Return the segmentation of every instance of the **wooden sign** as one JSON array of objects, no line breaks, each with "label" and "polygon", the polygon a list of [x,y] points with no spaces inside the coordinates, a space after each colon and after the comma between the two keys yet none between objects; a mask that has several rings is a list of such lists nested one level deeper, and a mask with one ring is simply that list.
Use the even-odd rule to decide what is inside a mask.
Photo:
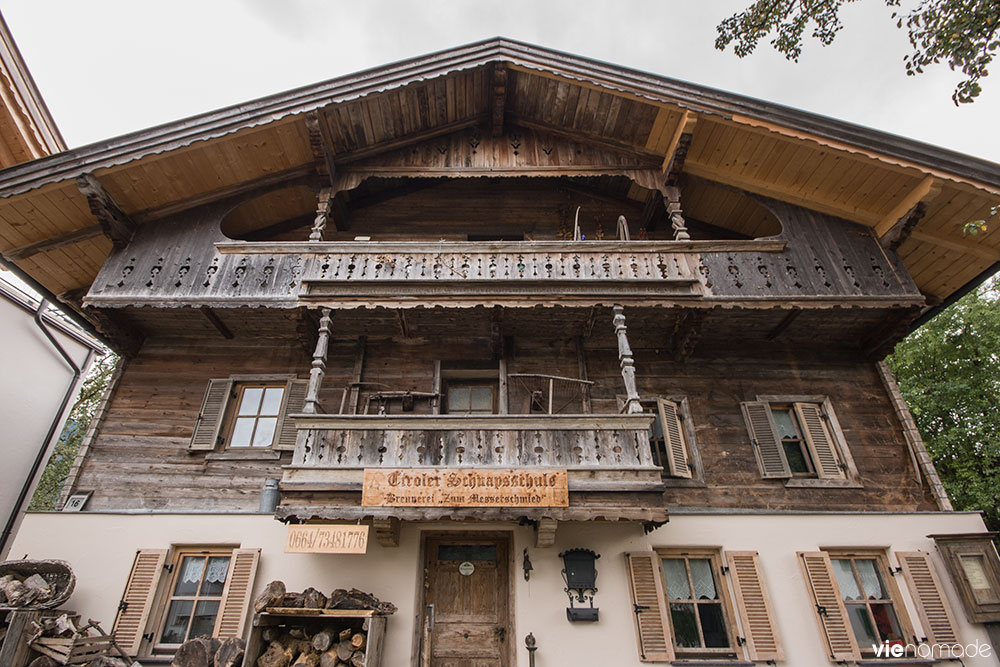
[{"label": "wooden sign", "polygon": [[362,504],[366,506],[441,507],[565,507],[569,506],[566,470],[466,469],[438,469],[434,468],[404,469],[365,469]]},{"label": "wooden sign", "polygon": [[369,526],[365,525],[334,525],[308,524],[306,525],[289,525],[288,530],[285,553],[353,554],[364,554],[367,550]]}]

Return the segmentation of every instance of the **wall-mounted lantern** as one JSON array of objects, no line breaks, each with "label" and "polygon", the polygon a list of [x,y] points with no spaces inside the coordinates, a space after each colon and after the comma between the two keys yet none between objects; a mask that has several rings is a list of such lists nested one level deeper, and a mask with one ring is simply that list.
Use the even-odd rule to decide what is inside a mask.
[{"label": "wall-mounted lantern", "polygon": [[[564,564],[562,573],[566,586],[565,590],[570,600],[570,607],[566,609],[568,621],[597,621],[599,609],[593,606],[596,589],[596,561],[600,556],[591,550],[578,548],[566,551],[560,554]],[[574,596],[579,604],[589,603],[589,607],[574,607]]]}]

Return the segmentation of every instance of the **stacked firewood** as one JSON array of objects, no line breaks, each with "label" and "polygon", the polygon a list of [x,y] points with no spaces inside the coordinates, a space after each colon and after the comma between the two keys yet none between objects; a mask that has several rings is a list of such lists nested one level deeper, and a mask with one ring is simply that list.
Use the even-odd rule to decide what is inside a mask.
[{"label": "stacked firewood", "polygon": [[51,600],[55,594],[55,587],[42,576],[36,573],[26,577],[19,577],[14,574],[7,574],[0,577],[0,605],[11,607],[28,607]]},{"label": "stacked firewood", "polygon": [[[368,618],[358,627],[351,627],[338,630],[327,628],[316,630],[315,619],[303,619],[302,623],[263,628],[262,637],[267,644],[263,654],[257,659],[256,667],[360,667],[365,666],[369,624]],[[257,612],[278,608],[368,610],[384,614],[394,613],[397,608],[391,603],[382,601],[373,595],[356,589],[336,589],[328,596],[313,587],[299,593],[289,593],[281,580],[269,583],[255,600],[254,607]],[[331,624],[336,622],[335,617],[330,617]]]},{"label": "stacked firewood", "polygon": [[243,663],[245,648],[245,641],[240,638],[231,638],[223,639],[208,637],[200,637],[189,640],[181,645],[174,655],[170,667],[240,667]]},{"label": "stacked firewood", "polygon": [[364,667],[366,658],[368,622],[366,620],[360,629],[346,628],[338,632],[326,629],[311,633],[302,626],[264,628],[263,637],[268,643],[267,647],[256,663],[256,667]]}]

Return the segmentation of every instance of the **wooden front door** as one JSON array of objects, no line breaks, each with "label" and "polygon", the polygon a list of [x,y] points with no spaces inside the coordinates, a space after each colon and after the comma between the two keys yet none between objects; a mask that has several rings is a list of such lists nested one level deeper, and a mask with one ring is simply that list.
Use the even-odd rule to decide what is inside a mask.
[{"label": "wooden front door", "polygon": [[458,533],[428,536],[425,545],[425,604],[422,665],[433,667],[508,667],[512,625],[509,611],[511,607],[509,580],[510,536],[478,533]]}]

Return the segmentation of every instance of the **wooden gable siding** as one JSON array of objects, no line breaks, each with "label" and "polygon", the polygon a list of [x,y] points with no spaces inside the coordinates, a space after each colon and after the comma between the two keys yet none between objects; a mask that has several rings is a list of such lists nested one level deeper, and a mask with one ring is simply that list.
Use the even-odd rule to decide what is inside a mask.
[{"label": "wooden gable siding", "polygon": [[[854,357],[834,354],[801,356],[788,348],[773,348],[760,354],[718,359],[694,358],[683,364],[672,361],[666,350],[651,347],[638,335],[634,353],[641,396],[687,396],[707,486],[668,487],[665,500],[668,506],[817,510],[934,510],[933,498],[915,480],[903,435],[873,365]],[[289,337],[258,340],[151,339],[129,364],[75,485],[78,490],[93,490],[90,509],[125,508],[255,510],[264,477],[281,477],[281,464],[291,460],[288,452],[278,460],[218,460],[187,450],[207,381],[232,374],[295,373],[304,378],[311,360],[302,342]],[[475,325],[454,312],[423,333],[427,337],[369,339],[365,348],[358,404],[362,408],[373,392],[433,390],[435,361],[489,363],[500,350],[507,356],[508,373],[542,373],[578,378],[581,370],[576,339],[559,335],[559,321],[531,336],[512,322],[500,338],[473,333],[489,327],[491,312],[483,309],[476,317],[485,320]],[[864,485],[863,489],[787,488],[782,480],[761,480],[739,405],[760,394],[803,394],[829,396]],[[609,323],[598,320],[594,337],[585,341],[585,365],[593,385],[593,412],[617,413],[617,396],[624,392],[612,335],[599,329]],[[320,400],[326,412],[338,412],[345,390],[354,379],[358,339],[334,337]],[[425,414],[432,409],[426,400],[416,400],[413,413]],[[523,412],[526,406],[513,401],[511,412]]]}]

